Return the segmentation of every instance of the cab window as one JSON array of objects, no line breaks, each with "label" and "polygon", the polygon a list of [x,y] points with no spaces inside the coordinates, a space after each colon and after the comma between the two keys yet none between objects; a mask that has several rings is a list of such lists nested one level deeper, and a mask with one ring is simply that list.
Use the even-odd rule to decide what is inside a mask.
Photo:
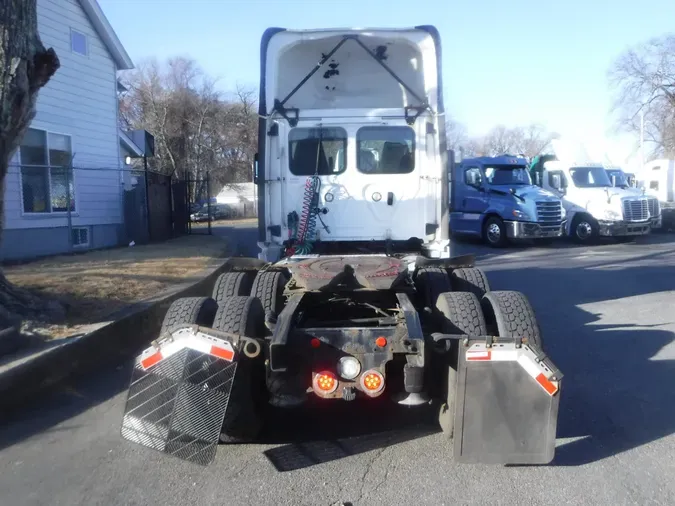
[{"label": "cab window", "polygon": [[415,131],[408,126],[369,126],[360,128],[357,133],[357,169],[364,174],[409,174],[415,169]]},{"label": "cab window", "polygon": [[289,169],[292,174],[297,176],[326,175],[338,175],[346,170],[345,155],[347,147],[347,133],[345,129],[338,127],[322,128],[294,128],[289,133]]}]

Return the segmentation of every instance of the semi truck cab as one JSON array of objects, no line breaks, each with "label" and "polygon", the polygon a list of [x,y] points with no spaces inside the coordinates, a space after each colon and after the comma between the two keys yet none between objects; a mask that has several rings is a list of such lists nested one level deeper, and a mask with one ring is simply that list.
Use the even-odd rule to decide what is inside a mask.
[{"label": "semi truck cab", "polygon": [[495,157],[482,157],[466,159],[455,165],[452,171],[450,227],[451,233],[481,236],[488,245],[495,247],[504,246],[509,240],[553,238],[563,236],[565,229],[566,212],[559,197],[553,192],[538,187],[531,181],[526,159],[506,155]]},{"label": "semi truck cab", "polygon": [[625,189],[613,185],[606,169],[601,164],[583,163],[575,164],[549,159],[539,166],[535,174],[537,182],[542,188],[557,193],[562,199],[568,217],[567,234],[579,243],[586,243],[598,236],[624,237],[649,234],[652,228],[659,228],[662,222],[658,200],[632,189]]}]

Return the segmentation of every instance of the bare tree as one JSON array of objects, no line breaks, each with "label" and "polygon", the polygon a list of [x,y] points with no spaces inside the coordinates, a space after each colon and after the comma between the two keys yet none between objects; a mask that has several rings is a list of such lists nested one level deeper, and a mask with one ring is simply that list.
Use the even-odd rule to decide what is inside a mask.
[{"label": "bare tree", "polygon": [[551,149],[551,140],[557,138],[558,134],[547,131],[542,125],[536,124],[531,124],[525,127],[517,127],[510,130],[510,143],[511,141],[510,151],[515,154],[522,154],[531,159],[547,150]]},{"label": "bare tree", "polygon": [[[133,71],[126,76],[128,91],[120,100],[120,114],[125,128],[143,128],[154,134],[156,139],[156,157],[151,162],[152,169],[174,175],[189,174],[194,181],[201,181],[206,173],[210,173],[214,192],[227,185],[251,180],[251,167],[257,144],[257,117],[255,95],[252,91],[239,87],[227,96],[217,89],[215,80],[206,75],[192,59],[174,58],[161,65],[155,60],[143,62]],[[197,199],[204,196],[205,186],[193,186],[193,193]]]},{"label": "bare tree", "polygon": [[[2,214],[4,207],[5,179],[8,169],[9,162],[15,152],[35,115],[35,106],[39,90],[48,82],[61,65],[54,49],[46,49],[42,43],[38,32],[36,0],[1,0],[0,5],[0,231],[4,220]],[[46,307],[41,300],[28,293],[13,286],[0,273],[0,327],[5,328],[11,323],[16,323],[18,317],[33,315],[41,311]]]},{"label": "bare tree", "polygon": [[490,156],[495,156],[507,153],[512,149],[514,136],[512,130],[503,125],[499,125],[491,129],[484,138],[482,144],[485,152]]},{"label": "bare tree", "polygon": [[456,151],[459,150],[469,141],[466,126],[449,116],[446,122],[446,135],[447,147]]},{"label": "bare tree", "polygon": [[503,125],[494,126],[485,136],[471,139],[466,143],[464,151],[465,156],[498,156],[503,154],[524,155],[530,159],[549,149],[551,140],[557,137],[556,133],[548,132],[542,125],[532,124],[525,127],[518,126],[510,128]]},{"label": "bare tree", "polygon": [[616,126],[619,131],[638,133],[641,128],[641,115],[644,115],[644,131],[645,141],[652,145],[651,156],[675,157],[675,34],[669,34],[664,36],[652,39],[643,44],[627,50],[619,56],[609,69],[608,74],[610,85],[614,92],[613,110],[616,114]]}]

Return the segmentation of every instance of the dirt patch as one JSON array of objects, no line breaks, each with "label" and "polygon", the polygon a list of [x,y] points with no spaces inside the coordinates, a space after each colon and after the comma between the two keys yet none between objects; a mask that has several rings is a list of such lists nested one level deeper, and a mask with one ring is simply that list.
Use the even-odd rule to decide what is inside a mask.
[{"label": "dirt patch", "polygon": [[29,333],[48,333],[50,337],[64,337],[81,333],[102,322],[113,313],[131,305],[161,294],[175,286],[200,279],[203,272],[220,264],[227,255],[227,243],[222,237],[208,236],[186,236],[163,243],[91,252],[79,255],[55,257],[17,266],[5,267],[5,273],[10,282],[60,301],[67,307],[67,321],[62,325],[45,325],[38,322],[26,322],[24,330]]}]

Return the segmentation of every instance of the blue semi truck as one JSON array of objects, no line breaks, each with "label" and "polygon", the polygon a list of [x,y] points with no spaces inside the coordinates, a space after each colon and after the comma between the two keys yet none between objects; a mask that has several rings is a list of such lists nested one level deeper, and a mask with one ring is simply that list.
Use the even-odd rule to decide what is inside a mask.
[{"label": "blue semi truck", "polygon": [[528,161],[524,158],[507,155],[493,157],[482,157],[465,159],[453,165],[450,174],[450,229],[452,234],[480,236],[491,247],[502,247],[512,240],[548,240],[564,235],[566,220],[566,213],[561,200],[556,195],[533,184],[528,168]]}]

